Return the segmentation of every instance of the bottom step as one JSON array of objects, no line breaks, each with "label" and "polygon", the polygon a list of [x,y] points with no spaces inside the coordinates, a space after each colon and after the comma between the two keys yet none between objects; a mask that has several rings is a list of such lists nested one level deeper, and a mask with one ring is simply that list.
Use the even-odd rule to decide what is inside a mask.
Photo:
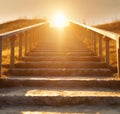
[{"label": "bottom step", "polygon": [[92,106],[82,105],[78,105],[76,106],[63,106],[59,107],[47,106],[30,106],[32,107],[22,106],[13,107],[7,106],[8,107],[4,106],[3,107],[1,106],[0,110],[0,114],[120,114],[120,107],[116,105],[108,106],[104,105],[100,106]]},{"label": "bottom step", "polygon": [[8,105],[17,106],[21,105],[30,106],[55,106],[72,105],[77,105],[81,104],[88,105],[98,105],[103,104],[110,105],[108,104],[116,105],[116,104],[120,105],[120,90],[116,90],[100,88],[95,88],[89,89],[91,88],[85,89],[81,89],[63,88],[59,89],[55,88],[51,89],[52,88],[44,88],[26,87],[27,88],[19,87],[15,87],[17,88],[12,88],[0,89],[0,102],[1,106],[4,105]]}]

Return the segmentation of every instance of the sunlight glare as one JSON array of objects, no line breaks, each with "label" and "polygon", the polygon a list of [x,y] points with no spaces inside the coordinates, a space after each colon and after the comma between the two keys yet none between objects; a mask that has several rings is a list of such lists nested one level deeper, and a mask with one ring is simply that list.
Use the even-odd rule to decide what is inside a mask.
[{"label": "sunlight glare", "polygon": [[51,26],[54,27],[62,28],[68,25],[68,21],[65,16],[64,14],[60,13],[56,15],[55,15],[51,23]]}]

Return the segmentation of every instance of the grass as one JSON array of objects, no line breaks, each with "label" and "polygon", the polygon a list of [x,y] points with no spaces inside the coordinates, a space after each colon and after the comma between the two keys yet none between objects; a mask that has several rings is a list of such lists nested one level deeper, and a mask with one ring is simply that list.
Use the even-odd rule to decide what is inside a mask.
[{"label": "grass", "polygon": [[28,26],[42,22],[43,22],[47,21],[43,19],[20,19],[16,20],[8,22],[1,24],[0,25],[0,33],[2,33],[6,32],[17,29]]},{"label": "grass", "polygon": [[95,27],[107,30],[112,31],[118,33],[120,33],[120,21],[115,21],[115,22],[104,24],[95,26]]},{"label": "grass", "polygon": [[[14,30],[24,27],[28,26],[42,22],[43,22],[47,21],[43,19],[18,19],[20,20],[16,20],[1,24],[0,25],[0,34],[3,33]],[[10,39],[8,38],[4,39],[3,40],[3,44],[2,49],[3,47],[2,56],[2,72],[4,78],[7,73],[9,67],[10,59]],[[16,41],[15,44],[15,62],[18,62],[18,54],[19,50],[18,45],[18,41]],[[23,52],[24,54],[24,49]]]}]

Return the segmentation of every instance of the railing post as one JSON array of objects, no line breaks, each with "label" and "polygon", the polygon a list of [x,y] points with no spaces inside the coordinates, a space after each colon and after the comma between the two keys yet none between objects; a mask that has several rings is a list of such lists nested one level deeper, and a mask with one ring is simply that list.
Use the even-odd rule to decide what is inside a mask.
[{"label": "railing post", "polygon": [[37,35],[35,34],[35,30],[34,32],[34,48],[35,48],[38,42],[37,41]]},{"label": "railing post", "polygon": [[102,60],[102,39],[99,35],[99,55]]},{"label": "railing post", "polygon": [[37,46],[38,42],[38,39],[36,34],[37,28],[34,32],[34,43],[35,45],[33,46]]},{"label": "railing post", "polygon": [[91,47],[90,45],[91,51],[93,51],[93,40],[92,31],[90,31],[90,43]]},{"label": "railing post", "polygon": [[15,44],[15,39],[14,38],[10,38],[11,49],[10,62],[10,68],[13,68],[14,66],[14,54],[15,50],[14,52]]},{"label": "railing post", "polygon": [[119,78],[120,76],[120,37],[118,37],[116,41],[117,47],[117,71]]},{"label": "railing post", "polygon": [[21,36],[20,34],[19,41],[19,61],[22,57],[22,45],[23,41],[22,43],[23,32]]},{"label": "railing post", "polygon": [[96,39],[96,34],[94,32],[93,39],[93,50],[95,54],[97,53],[96,50],[97,46],[96,48],[96,42],[97,44]]},{"label": "railing post", "polygon": [[39,30],[38,28],[37,32],[38,33],[39,33],[38,35],[37,33],[37,45],[37,47],[40,43],[40,36],[42,35],[40,35]]},{"label": "railing post", "polygon": [[2,75],[2,37],[0,37],[0,78]]},{"label": "railing post", "polygon": [[[29,37],[29,51],[31,51],[32,47],[32,40],[30,35]],[[31,32],[30,30],[30,34],[31,36]]]},{"label": "railing post", "polygon": [[25,33],[24,37],[25,35],[25,51],[24,55],[26,55],[28,51],[28,33]]},{"label": "railing post", "polygon": [[27,47],[28,53],[30,51],[29,46],[29,32],[27,32]]},{"label": "railing post", "polygon": [[34,34],[34,30],[32,30],[31,35],[31,45],[32,47],[31,48],[33,49],[35,44],[34,41],[35,43]]},{"label": "railing post", "polygon": [[110,60],[110,55],[109,44],[109,40],[110,42],[109,38],[106,38],[106,62],[109,66]]},{"label": "railing post", "polygon": [[88,39],[88,44],[90,51],[91,49],[91,34],[90,30],[88,30],[88,34],[86,38]]}]

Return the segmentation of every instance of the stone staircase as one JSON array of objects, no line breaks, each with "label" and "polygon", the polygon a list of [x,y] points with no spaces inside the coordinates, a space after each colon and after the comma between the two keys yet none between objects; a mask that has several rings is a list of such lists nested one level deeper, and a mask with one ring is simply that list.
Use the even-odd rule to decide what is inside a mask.
[{"label": "stone staircase", "polygon": [[63,106],[67,105],[71,106],[76,105],[93,105],[91,106],[100,105],[120,105],[120,80],[113,77],[113,72],[107,67],[106,63],[102,62],[98,56],[97,56],[87,48],[85,44],[80,41],[76,40],[72,37],[68,38],[58,38],[54,37],[48,38],[46,37],[40,41],[38,45],[30,52],[22,58],[21,62],[15,64],[15,68],[9,70],[11,74],[7,79],[0,79],[1,86],[0,93],[0,104],[3,106],[13,106],[11,107],[20,106],[25,106],[23,107],[30,106],[30,107],[37,106]]},{"label": "stone staircase", "polygon": [[105,63],[100,61],[100,60],[101,59],[94,55],[95,54],[85,47],[87,46],[81,42],[77,43],[73,38],[69,39],[65,39],[64,41],[60,42],[59,41],[57,38],[53,38],[53,39],[46,38],[38,46],[24,57],[23,58],[23,62],[16,64],[15,68],[11,70],[12,75],[15,76],[19,77],[26,76],[35,76],[42,77],[40,76],[54,77],[52,76],[59,77],[57,76],[63,77],[88,76],[112,76],[113,74],[110,69],[108,69],[106,64]]}]

